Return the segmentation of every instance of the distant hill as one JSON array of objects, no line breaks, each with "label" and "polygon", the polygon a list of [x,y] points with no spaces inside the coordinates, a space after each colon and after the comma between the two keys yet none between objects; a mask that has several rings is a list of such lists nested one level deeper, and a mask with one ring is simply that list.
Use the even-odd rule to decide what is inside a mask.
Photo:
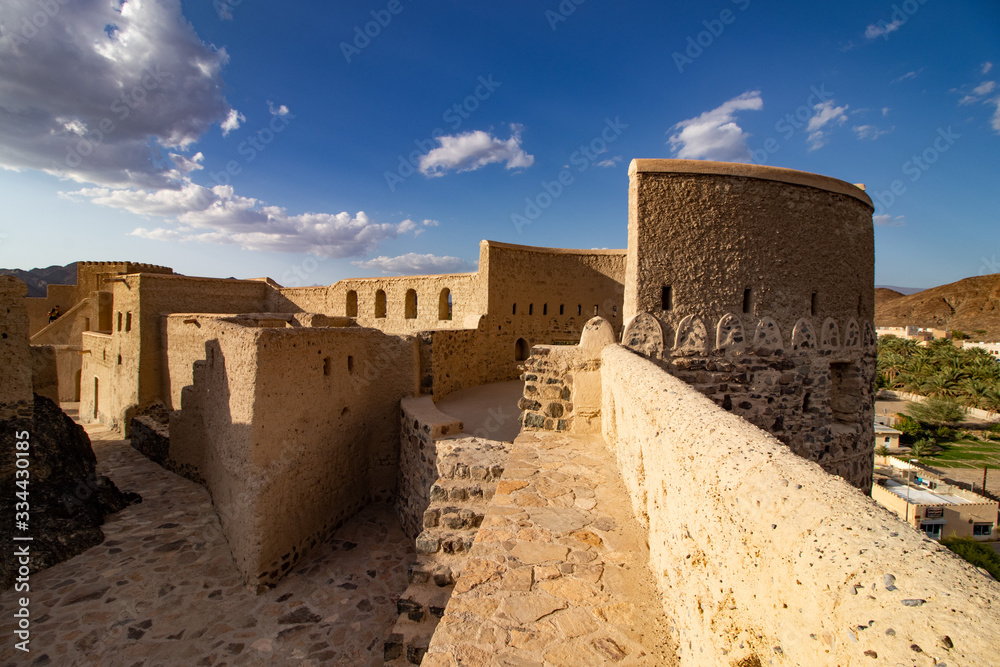
[{"label": "distant hill", "polygon": [[904,287],[889,285],[876,285],[876,290],[880,289],[884,289],[896,292],[902,295],[910,295],[924,290],[925,288]]},{"label": "distant hill", "polygon": [[[893,296],[893,290],[876,289],[875,322],[877,326],[893,326],[914,325],[928,327],[954,329],[988,340],[1000,340],[1000,273],[969,278],[909,295]],[[975,330],[985,330],[985,334],[975,334]]]},{"label": "distant hill", "polygon": [[897,298],[903,297],[904,294],[889,288],[879,287],[875,287],[875,304],[877,308],[884,303]]},{"label": "distant hill", "polygon": [[11,275],[25,282],[28,288],[27,297],[45,297],[47,284],[61,284],[72,285],[77,283],[77,263],[73,262],[64,266],[58,266],[54,265],[46,268],[37,268],[26,271],[18,269],[0,269],[0,275]]}]

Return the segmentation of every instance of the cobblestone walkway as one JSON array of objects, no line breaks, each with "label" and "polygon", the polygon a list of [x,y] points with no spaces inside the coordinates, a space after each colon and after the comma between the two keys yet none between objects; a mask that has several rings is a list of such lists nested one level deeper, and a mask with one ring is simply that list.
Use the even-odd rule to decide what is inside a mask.
[{"label": "cobblestone walkway", "polygon": [[535,432],[518,435],[509,461],[476,538],[472,551],[424,659],[424,667],[536,665],[677,665],[676,650],[648,565],[648,546],[632,516],[630,505],[611,453],[600,437]]},{"label": "cobblestone walkway", "polygon": [[139,492],[144,501],[108,517],[104,526],[105,542],[70,560],[31,576],[31,652],[27,655],[13,648],[11,613],[16,598],[25,594],[9,590],[0,595],[2,643],[0,647],[0,665],[83,665],[120,666],[199,665],[381,665],[385,638],[397,616],[396,600],[407,585],[407,567],[415,555],[389,505],[372,505],[340,529],[334,538],[304,559],[276,588],[257,597],[242,586],[206,489],[166,471],[140,455],[106,428],[96,424],[87,426],[98,461],[98,473],[110,476],[120,489]]}]

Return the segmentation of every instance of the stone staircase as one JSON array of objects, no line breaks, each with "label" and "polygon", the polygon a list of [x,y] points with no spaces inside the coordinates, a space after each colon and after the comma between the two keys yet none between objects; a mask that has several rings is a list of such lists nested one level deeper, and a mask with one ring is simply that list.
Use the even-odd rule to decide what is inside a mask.
[{"label": "stone staircase", "polygon": [[439,477],[430,489],[430,502],[423,515],[423,529],[416,539],[417,560],[409,567],[409,585],[397,602],[399,616],[384,646],[384,665],[419,665],[461,573],[507,460],[512,443],[462,436],[438,442],[436,467]]}]

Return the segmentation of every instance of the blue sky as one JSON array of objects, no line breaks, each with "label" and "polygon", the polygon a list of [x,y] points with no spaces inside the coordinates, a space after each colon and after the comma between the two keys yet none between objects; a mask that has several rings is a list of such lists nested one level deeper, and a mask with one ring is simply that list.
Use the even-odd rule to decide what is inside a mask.
[{"label": "blue sky", "polygon": [[328,284],[347,276],[474,270],[480,239],[556,247],[626,247],[627,166],[632,158],[720,159],[789,167],[865,184],[876,203],[876,282],[927,287],[1000,270],[1000,3],[939,1],[809,3],[730,0],[700,3],[575,0],[492,4],[403,0],[280,3],[245,0],[3,0],[0,20],[0,267],[27,268],[85,260],[133,260],[168,265],[187,275],[253,277],[267,274],[284,285]]}]

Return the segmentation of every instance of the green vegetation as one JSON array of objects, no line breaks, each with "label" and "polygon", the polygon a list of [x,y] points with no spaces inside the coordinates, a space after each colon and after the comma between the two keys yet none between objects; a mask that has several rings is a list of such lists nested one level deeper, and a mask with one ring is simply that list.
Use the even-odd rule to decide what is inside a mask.
[{"label": "green vegetation", "polygon": [[965,350],[954,347],[949,341],[941,339],[933,341],[925,347],[917,345],[916,341],[902,339],[892,336],[884,336],[878,340],[877,383],[879,388],[898,389],[931,397],[950,399],[962,405],[1000,412],[1000,363],[984,350],[974,348]]},{"label": "green vegetation", "polygon": [[973,565],[985,569],[996,579],[1000,580],[1000,555],[990,545],[979,542],[969,537],[961,538],[943,538],[940,543]]}]

